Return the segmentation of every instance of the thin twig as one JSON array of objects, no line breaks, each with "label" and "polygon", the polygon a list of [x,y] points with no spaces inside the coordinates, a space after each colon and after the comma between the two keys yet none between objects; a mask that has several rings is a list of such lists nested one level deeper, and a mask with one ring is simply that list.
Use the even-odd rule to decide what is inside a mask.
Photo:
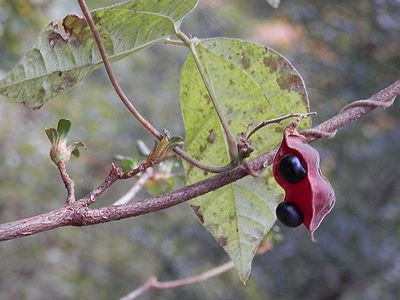
[{"label": "thin twig", "polygon": [[190,39],[181,31],[177,31],[175,35],[183,41],[187,46],[189,48],[198,70],[209,95],[215,111],[223,128],[227,140],[229,153],[231,161],[237,161],[238,159],[237,141],[227,122],[222,110],[219,105],[216,93],[212,84],[208,78],[207,73],[202,64],[199,57],[197,52],[195,43]]},{"label": "thin twig", "polygon": [[116,181],[122,177],[124,173],[122,169],[121,168],[116,166],[112,162],[112,167],[108,175],[101,184],[92,191],[89,194],[79,201],[86,206],[88,206],[93,203],[94,203],[97,198],[105,191]]},{"label": "thin twig", "polygon": [[309,141],[311,142],[317,139],[334,135],[336,131],[359,119],[376,108],[386,108],[392,105],[397,97],[400,93],[400,80],[399,80],[365,100],[358,100],[353,102],[342,108],[338,114],[330,119],[311,129],[302,132],[302,134],[306,135]]},{"label": "thin twig", "polygon": [[[137,288],[133,291],[120,299],[121,300],[132,300],[143,294],[149,290],[154,289],[169,289],[181,287],[193,284],[200,283],[206,280],[224,273],[234,268],[234,264],[232,260],[209,270],[194,276],[179,279],[170,281],[159,282],[155,276],[150,276],[143,285]],[[256,255],[261,255],[272,249],[273,245],[271,240],[267,239],[262,242],[260,246],[257,250]]]},{"label": "thin twig", "polygon": [[[152,135],[159,140],[163,139],[163,135],[148,121],[144,118],[131,102],[124,92],[120,86],[116,77],[112,69],[110,61],[107,55],[105,47],[100,35],[96,27],[85,0],[77,0],[82,11],[91,30],[98,48],[104,64],[105,69],[114,89],[125,106],[131,113],[145,128]],[[230,165],[226,166],[216,167],[207,165],[203,163],[198,161],[185,152],[181,149],[175,147],[174,151],[178,156],[187,161],[194,166],[208,172],[215,173],[219,173],[225,171]]]},{"label": "thin twig", "polygon": [[185,46],[187,45],[183,42],[179,40],[173,40],[170,38],[166,38],[164,42],[166,44],[180,46]]},{"label": "thin twig", "polygon": [[162,134],[149,122],[143,117],[130,101],[120,86],[116,77],[112,69],[110,61],[108,58],[104,44],[96,27],[85,0],[78,0],[79,5],[82,11],[91,30],[97,45],[105,67],[106,71],[114,89],[125,106],[132,114],[147,130],[150,133],[155,137],[160,140],[163,138]]},{"label": "thin twig", "polygon": [[231,161],[228,165],[220,166],[211,166],[203,163],[197,160],[192,157],[186,152],[180,148],[176,147],[174,151],[179,157],[185,160],[191,164],[192,165],[200,169],[208,172],[217,174],[219,173],[226,172],[226,171],[231,169],[234,165]]},{"label": "thin twig", "polygon": [[147,291],[151,289],[152,289],[153,282],[157,280],[155,277],[150,277],[144,284],[120,299],[121,300],[130,300],[135,299],[139,296],[143,294]]},{"label": "thin twig", "polygon": [[[0,241],[13,239],[38,233],[65,226],[84,226],[98,224],[146,214],[171,207],[220,188],[244,177],[249,175],[246,169],[243,165],[239,165],[225,172],[167,194],[140,202],[125,205],[115,206],[111,206],[95,209],[89,209],[87,206],[88,199],[86,197],[62,208],[40,215],[7,223],[0,225]],[[360,106],[352,107],[341,112],[319,125],[313,128],[313,130],[322,132],[331,133],[349,124],[358,120],[373,110],[375,107],[365,106],[361,104]],[[367,100],[378,101],[384,103],[393,103],[393,99],[400,94],[400,79],[394,83],[371,97]],[[272,163],[274,154],[277,149],[272,150],[257,157],[252,160],[248,161],[248,165],[257,173]],[[321,138],[316,136],[309,136],[310,142]],[[302,132],[307,135],[307,131]],[[100,190],[98,194],[104,191]],[[90,193],[94,196],[94,192]]]},{"label": "thin twig", "polygon": [[393,104],[395,97],[389,101],[384,102],[380,102],[380,101],[365,99],[367,100],[359,100],[351,103],[343,108],[342,108],[340,112],[342,112],[351,108],[358,107],[368,107],[377,108],[379,107],[385,109]]},{"label": "thin twig", "polygon": [[142,175],[140,177],[131,188],[131,189],[116,201],[113,205],[122,205],[126,204],[133,199],[136,195],[142,188],[148,179],[154,174],[154,170],[152,168],[148,168],[148,169],[144,171]]},{"label": "thin twig", "polygon": [[247,136],[246,139],[249,140],[251,136],[259,130],[268,125],[273,124],[279,123],[283,121],[284,120],[291,118],[303,118],[314,115],[318,115],[317,114],[316,112],[312,112],[308,113],[292,113],[284,115],[280,117],[264,121],[253,128]]},{"label": "thin twig", "polygon": [[64,161],[61,161],[57,163],[57,167],[59,171],[63,182],[67,191],[67,202],[66,200],[67,205],[71,204],[75,202],[75,193],[74,188],[75,184],[73,180],[70,177],[67,171]]},{"label": "thin twig", "polygon": [[234,268],[234,262],[230,261],[219,266],[195,276],[180,279],[169,281],[162,282],[158,281],[156,277],[152,276],[141,286],[136,289],[124,297],[120,298],[120,300],[131,300],[135,299],[139,296],[151,289],[155,289],[159,290],[166,289],[170,289],[203,282],[208,279],[219,275],[225,272]]},{"label": "thin twig", "polygon": [[105,180],[96,188],[85,197],[79,201],[86,206],[87,206],[95,202],[96,198],[97,198],[105,191],[116,181],[120,179],[128,179],[136,175],[145,171],[149,168],[153,167],[156,163],[155,161],[147,160],[134,169],[124,173],[123,169],[112,164],[112,168]]}]

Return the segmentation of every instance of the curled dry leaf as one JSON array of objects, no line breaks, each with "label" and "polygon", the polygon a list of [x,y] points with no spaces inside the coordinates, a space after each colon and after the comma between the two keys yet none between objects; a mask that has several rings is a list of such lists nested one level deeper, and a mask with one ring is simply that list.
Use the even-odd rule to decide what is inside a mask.
[{"label": "curled dry leaf", "polygon": [[[331,210],[335,202],[334,190],[328,181],[321,172],[319,164],[320,160],[318,151],[308,144],[306,138],[297,132],[294,126],[288,126],[284,132],[283,140],[275,156],[273,163],[273,173],[276,180],[285,190],[285,196],[284,201],[295,205],[301,212],[303,216],[303,223],[310,232],[313,239],[315,230],[319,227],[323,219]],[[292,178],[285,178],[280,165],[285,158],[294,156],[298,158],[301,165],[298,165],[297,175],[292,173]],[[302,165],[306,172],[303,177],[301,171]]]}]

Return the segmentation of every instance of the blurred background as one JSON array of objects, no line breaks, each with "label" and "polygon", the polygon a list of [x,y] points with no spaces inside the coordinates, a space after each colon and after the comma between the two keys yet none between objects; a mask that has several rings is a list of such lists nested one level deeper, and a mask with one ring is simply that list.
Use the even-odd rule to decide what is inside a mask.
[{"label": "blurred background", "polygon": [[[314,144],[320,152],[324,171],[334,187],[337,195],[336,206],[317,232],[318,243],[312,243],[305,229],[279,229],[283,239],[275,244],[272,251],[254,259],[252,275],[245,287],[233,271],[199,284],[171,290],[149,292],[138,299],[397,299],[400,294],[400,101],[389,109],[376,111],[359,122],[340,131],[335,139],[319,141]],[[200,0],[199,7],[184,21],[183,30],[197,37],[225,36],[257,41],[278,50],[289,59],[303,76],[308,88],[312,110],[318,112],[315,124],[333,115],[349,101],[366,98],[398,79],[400,74],[400,0],[356,0],[350,1],[284,0],[276,11],[263,0]],[[207,231],[202,228],[186,204],[137,218],[83,228],[63,228],[16,240],[0,243],[0,299],[117,299],[140,285],[152,274],[163,281],[197,274],[227,261],[228,257]],[[71,139],[84,141],[88,147],[79,160],[69,162],[70,175],[75,179],[78,198],[90,191],[107,175],[114,154],[137,155],[136,142],[141,139],[151,146],[153,141],[122,106],[111,87],[103,69],[98,69],[83,83],[36,111],[31,111],[6,99],[0,98],[0,223],[6,222],[49,211],[64,205],[65,191],[55,167],[48,158],[49,144],[43,128],[56,126],[58,119],[67,118],[72,121]],[[168,128],[172,134],[183,134],[179,103],[179,72],[187,53],[185,48],[160,44],[113,64],[124,89],[144,115],[159,128]],[[73,0],[0,0],[0,75],[7,73],[31,45],[41,29],[53,19],[60,19],[68,13],[81,13]],[[118,183],[97,201],[96,206],[110,205],[131,187],[132,181]],[[114,4],[109,1],[87,1],[91,8]],[[144,189],[138,198],[149,197]]]}]

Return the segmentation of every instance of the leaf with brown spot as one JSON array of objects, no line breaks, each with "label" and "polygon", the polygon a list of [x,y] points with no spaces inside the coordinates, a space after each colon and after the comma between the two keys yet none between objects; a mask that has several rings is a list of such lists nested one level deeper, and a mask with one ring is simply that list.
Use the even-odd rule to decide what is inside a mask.
[{"label": "leaf with brown spot", "polygon": [[76,15],[67,15],[62,22],[65,32],[69,33],[70,36],[79,36],[83,30],[87,30],[88,28],[86,21],[83,17],[80,17]]},{"label": "leaf with brown spot", "polygon": [[[63,21],[62,26],[52,22],[41,31],[36,41],[10,73],[0,81],[0,94],[8,97],[30,108],[37,109],[50,100],[54,98],[62,92],[67,90],[86,78],[96,67],[103,63],[89,27],[84,19],[76,15],[67,15]],[[108,55],[111,61],[116,61],[137,51],[150,46],[159,41],[175,33],[175,27],[179,27],[180,21],[197,5],[197,0],[134,0],[96,10],[92,12],[98,30],[102,38]],[[64,76],[59,74],[68,74]]]},{"label": "leaf with brown spot", "polygon": [[240,58],[240,62],[242,66],[244,69],[248,69],[250,67],[250,63],[245,53],[242,53],[241,57]]},{"label": "leaf with brown spot", "polygon": [[[291,64],[278,53],[262,45],[235,39],[215,38],[200,41],[196,48],[201,62],[213,87],[222,111],[236,137],[248,129],[249,124],[258,124],[265,120],[275,118],[291,112],[309,112],[309,104],[304,84],[300,76]],[[232,259],[242,281],[246,281],[250,273],[252,260],[259,245],[276,220],[275,208],[282,196],[282,191],[273,178],[271,171],[262,179],[246,178],[190,201],[196,215],[201,214],[204,227],[211,233]],[[186,134],[185,149],[194,157],[209,165],[224,165],[230,162],[224,133],[193,59],[189,57],[184,65],[181,76],[181,102]],[[256,150],[251,155],[255,156],[270,150],[279,144],[282,134],[282,128],[290,121],[285,121],[280,125],[267,127],[255,134],[251,141]],[[194,168],[189,163],[184,163],[188,184],[210,177],[201,170]],[[283,89],[277,81],[280,77],[290,79]],[[217,138],[210,143],[211,132],[215,133]],[[303,126],[308,127],[311,123],[305,119]],[[273,68],[266,67],[266,63]]]},{"label": "leaf with brown spot", "polygon": [[207,142],[209,143],[213,143],[215,141],[216,137],[216,133],[214,129],[211,129],[209,132],[209,136],[207,138]]},{"label": "leaf with brown spot", "polygon": [[218,243],[223,247],[227,245],[228,239],[225,237],[221,237],[217,239]]}]

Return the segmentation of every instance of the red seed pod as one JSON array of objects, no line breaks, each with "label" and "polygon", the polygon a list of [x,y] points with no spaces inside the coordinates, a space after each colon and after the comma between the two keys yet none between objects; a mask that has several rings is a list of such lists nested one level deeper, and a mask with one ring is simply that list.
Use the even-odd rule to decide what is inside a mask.
[{"label": "red seed pod", "polygon": [[[297,132],[294,125],[290,125],[284,130],[283,140],[274,158],[273,165],[273,173],[275,178],[278,183],[285,191],[284,203],[292,205],[302,213],[303,223],[311,233],[312,239],[315,231],[319,226],[324,218],[331,210],[335,202],[334,190],[328,181],[322,174],[319,165],[319,153],[311,146],[307,143],[306,138]],[[282,205],[278,208],[282,209]]]}]

